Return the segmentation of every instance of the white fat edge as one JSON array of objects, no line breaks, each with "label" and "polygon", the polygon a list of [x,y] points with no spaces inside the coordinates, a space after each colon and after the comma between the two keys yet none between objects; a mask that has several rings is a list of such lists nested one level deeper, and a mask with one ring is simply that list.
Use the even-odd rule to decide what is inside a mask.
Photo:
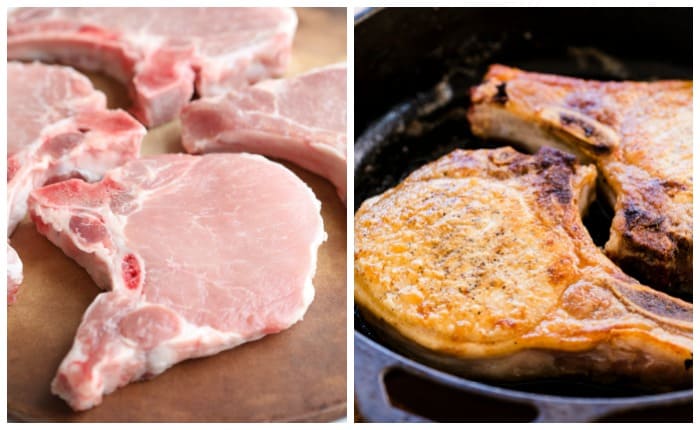
[{"label": "white fat edge", "polygon": [[16,251],[7,243],[7,274],[9,279],[16,284],[21,284],[23,277],[23,265]]},{"label": "white fat edge", "polygon": [[[290,325],[302,319],[313,300],[315,295],[315,289],[313,283],[313,279],[315,275],[317,267],[318,251],[320,245],[328,239],[328,235],[325,230],[324,223],[321,213],[321,203],[316,196],[311,188],[305,182],[301,181],[303,188],[316,208],[319,224],[316,234],[309,247],[310,263],[310,269],[306,279],[302,295],[304,306],[300,307],[297,313],[293,316],[293,320]],[[296,177],[292,172],[285,168],[288,172]]]},{"label": "white fat edge", "polygon": [[[10,235],[18,223],[26,216],[28,209],[28,205],[27,200],[32,190],[43,185],[45,178],[37,184],[34,175],[37,171],[41,171],[45,172],[48,168],[51,158],[45,155],[40,158],[35,158],[35,154],[46,141],[47,137],[62,133],[73,129],[74,122],[73,118],[66,118],[43,128],[40,132],[38,137],[28,144],[24,146],[20,152],[23,159],[22,165],[14,175],[7,188],[8,206],[7,210],[8,214],[8,236]],[[22,186],[10,186],[13,184],[22,184]],[[13,212],[16,216],[11,216]]]},{"label": "white fat edge", "polygon": [[286,329],[302,319],[308,310],[315,297],[315,288],[313,284],[313,279],[315,275],[317,267],[318,247],[327,240],[328,236],[324,229],[322,218],[321,220],[321,224],[314,239],[309,247],[310,259],[310,269],[304,283],[304,286],[302,292],[302,306],[294,313],[292,315],[289,321],[286,321],[287,325]]},{"label": "white fat edge", "polygon": [[298,25],[298,16],[295,10],[291,7],[284,8],[284,9],[291,19],[289,21],[285,21],[281,20],[280,22],[287,24],[285,25],[279,25],[278,30],[286,34],[290,34],[292,37],[295,35]]},{"label": "white fat edge", "polygon": [[167,344],[160,344],[148,352],[145,365],[146,371],[153,375],[158,375],[174,365],[176,363],[180,361],[176,350],[171,345]]},{"label": "white fat edge", "polygon": [[138,372],[134,375],[130,375],[129,379],[125,381],[120,378],[121,374],[104,372],[103,369],[106,366],[118,365],[121,367],[129,367],[132,363],[143,369],[142,362],[139,358],[139,351],[128,347],[120,342],[116,345],[113,345],[109,352],[106,356],[107,360],[101,360],[99,364],[94,368],[94,373],[101,376],[98,378],[93,378],[102,381],[100,393],[108,394],[120,387],[125,385],[142,377],[144,372]]},{"label": "white fat edge", "polygon": [[[246,111],[246,113],[251,114],[256,117],[263,117],[270,118],[277,122],[281,125],[280,129],[273,132],[269,132],[258,128],[245,128],[242,130],[250,130],[262,134],[266,134],[272,139],[282,137],[286,139],[297,141],[302,146],[306,144],[313,147],[324,148],[322,152],[332,151],[335,156],[339,156],[345,160],[347,156],[344,151],[334,145],[326,142],[334,141],[338,133],[334,131],[321,128],[315,128],[283,116],[255,111]],[[327,135],[327,141],[317,138],[317,134]],[[212,140],[215,141],[230,130],[225,130]],[[212,141],[211,139],[200,139],[205,142]],[[313,140],[308,138],[309,135],[314,136]]]},{"label": "white fat edge", "polygon": [[8,238],[17,226],[27,214],[28,210],[28,198],[30,194],[36,187],[32,175],[35,169],[45,169],[49,166],[43,162],[32,163],[32,168],[29,166],[23,166],[14,176],[8,185],[7,192],[8,205],[7,209],[8,223]]},{"label": "white fat edge", "polygon": [[[278,77],[280,78],[270,77],[264,78],[254,83],[250,88],[254,88],[256,90],[265,91],[274,95],[285,88],[285,84],[290,81],[296,81],[300,77],[306,75],[304,74],[291,77]],[[263,67],[261,63],[257,62],[251,63],[250,67],[254,68]],[[276,108],[277,106],[277,98],[273,97]],[[261,73],[259,75],[266,71],[261,69]]]},{"label": "white fat edge", "polygon": [[337,157],[341,159],[345,162],[347,162],[347,151],[343,151],[336,147],[336,146],[314,140],[310,142],[310,146],[320,152],[333,157]]},{"label": "white fat edge", "polygon": [[[146,367],[150,373],[155,375],[163,372],[175,364],[188,359],[213,355],[225,350],[231,349],[251,340],[243,337],[237,332],[223,332],[208,326],[198,326],[191,323],[178,314],[181,330],[177,336],[159,345],[147,352],[146,357],[147,362]],[[196,342],[200,343],[196,349],[188,354],[182,355],[183,349]]]}]

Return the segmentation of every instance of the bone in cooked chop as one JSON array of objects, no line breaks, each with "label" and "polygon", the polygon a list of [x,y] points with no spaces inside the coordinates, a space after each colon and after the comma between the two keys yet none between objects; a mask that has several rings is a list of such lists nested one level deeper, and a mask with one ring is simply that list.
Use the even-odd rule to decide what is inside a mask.
[{"label": "bone in cooked chop", "polygon": [[191,98],[195,89],[200,96],[212,96],[265,78],[282,74],[290,60],[292,40],[296,30],[297,18],[292,8],[22,8],[10,13],[8,20],[8,59],[37,60],[61,63],[108,74],[128,86],[132,97],[134,114],[147,126],[155,126],[176,118],[182,108]]},{"label": "bone in cooked chop", "polygon": [[246,89],[230,92],[223,96],[198,100],[185,107],[181,116],[183,145],[189,153],[216,152],[250,152],[288,160],[328,179],[335,185],[342,200],[346,200],[346,132],[347,96],[346,67],[343,63],[317,69],[292,78],[263,81]]},{"label": "bone in cooked chop", "polygon": [[621,378],[663,389],[692,384],[692,305],[639,284],[620,270],[595,246],[583,225],[579,214],[591,200],[596,174],[593,166],[579,166],[572,156],[547,147],[531,157],[507,147],[495,150],[456,151],[415,171],[398,186],[364,202],[355,217],[355,299],[362,312],[388,334],[399,334],[404,348],[420,352],[423,357],[464,375],[497,380],[512,380],[573,375],[584,375],[605,380]]},{"label": "bone in cooked chop", "polygon": [[303,317],[314,296],[313,279],[318,248],[325,238],[319,203],[310,188],[285,167],[252,154],[213,154],[202,156],[171,154],[135,160],[109,172],[101,182],[93,184],[72,180],[37,189],[30,197],[31,214],[39,231],[85,268],[98,285],[109,291],[99,294],[84,315],[72,348],[60,366],[51,389],[78,411],[100,404],[102,396],[132,381],[159,374],[177,362],[194,357],[210,355],[288,328]]},{"label": "bone in cooked chop", "polygon": [[[7,68],[8,109],[7,158],[8,165],[7,180],[7,197],[8,237],[27,213],[27,198],[31,190],[47,183],[78,176],[91,182],[100,179],[106,170],[138,157],[141,141],[146,131],[136,120],[122,110],[107,110],[104,94],[96,90],[85,76],[68,67],[44,65],[39,63],[27,64],[9,62]],[[21,278],[21,265],[15,252],[8,244],[8,265],[14,269],[8,273],[8,303],[14,302]]]},{"label": "bone in cooked chop", "polygon": [[602,188],[615,212],[609,240],[605,246],[606,253],[628,273],[656,288],[675,293],[692,293],[692,81],[626,82],[600,82],[526,72],[495,64],[487,73],[483,84],[472,90],[472,106],[469,117],[473,133],[482,137],[504,139],[523,144],[533,151],[542,146],[552,146],[572,152],[585,161],[592,160],[600,171]]}]

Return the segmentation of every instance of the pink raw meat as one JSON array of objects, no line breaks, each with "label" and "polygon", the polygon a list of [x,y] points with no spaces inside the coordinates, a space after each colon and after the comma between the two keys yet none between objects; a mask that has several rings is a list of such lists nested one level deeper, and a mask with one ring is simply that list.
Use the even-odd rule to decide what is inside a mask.
[{"label": "pink raw meat", "polygon": [[8,242],[7,247],[7,302],[9,306],[16,301],[16,296],[20,285],[23,279],[23,270],[22,263],[17,253]]},{"label": "pink raw meat", "polygon": [[[27,198],[30,191],[45,184],[73,177],[80,177],[90,181],[98,180],[108,170],[138,156],[145,129],[127,113],[119,110],[106,110],[106,103],[104,94],[96,90],[85,76],[68,67],[10,62],[7,67],[8,79],[7,203],[8,237],[27,213]],[[11,292],[16,292],[21,278],[21,264],[19,276],[8,277],[8,302]],[[17,256],[8,244],[8,264]]]},{"label": "pink raw meat", "polygon": [[109,172],[101,182],[92,185],[81,181],[67,181],[35,190],[30,197],[31,215],[39,231],[85,268],[99,286],[110,291],[99,294],[84,316],[72,348],[60,366],[51,389],[79,411],[100,403],[102,396],[132,381],[159,374],[180,360],[212,354],[290,327],[304,315],[314,296],[312,281],[316,266],[317,249],[325,238],[319,203],[310,188],[283,166],[253,154],[214,154],[203,156],[171,154],[136,160]]},{"label": "pink raw meat", "polygon": [[268,77],[281,75],[289,62],[293,37],[297,22],[296,13],[288,8],[24,8],[10,13],[8,21],[8,59],[49,61],[72,65],[83,69],[104,72],[128,86],[133,100],[133,112],[146,125],[155,126],[176,118],[183,106],[191,99],[195,88],[201,96],[212,96]]},{"label": "pink raw meat", "polygon": [[231,92],[222,96],[197,100],[184,108],[181,116],[183,145],[189,153],[218,152],[251,152],[291,161],[330,180],[336,187],[341,198],[345,202],[346,192],[346,65],[334,65],[314,70],[294,78],[263,81],[245,89]]}]

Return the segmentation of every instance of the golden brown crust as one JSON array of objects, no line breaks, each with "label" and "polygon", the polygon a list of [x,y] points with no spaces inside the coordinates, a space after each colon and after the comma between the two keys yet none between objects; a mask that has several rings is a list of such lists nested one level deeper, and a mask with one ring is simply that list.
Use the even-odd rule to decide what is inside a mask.
[{"label": "golden brown crust", "polygon": [[689,293],[692,289],[692,82],[685,81],[635,82],[599,82],[522,71],[494,64],[487,74],[483,84],[472,90],[472,106],[469,116],[473,132],[479,136],[500,138],[521,142],[532,148],[548,145],[566,148],[585,161],[594,161],[602,174],[603,184],[609,188],[615,211],[610,238],[605,248],[608,255],[630,273],[648,281],[657,288],[669,291]]},{"label": "golden brown crust", "polygon": [[[692,305],[637,284],[603,256],[592,242],[580,220],[579,209],[587,204],[589,196],[585,195],[595,181],[595,168],[576,164],[573,157],[547,148],[532,156],[521,154],[508,147],[495,150],[456,151],[415,171],[397,187],[364,202],[355,217],[355,298],[363,313],[433,353],[460,361],[462,373],[495,378],[535,377],[577,373],[612,376],[616,373],[646,380],[644,365],[622,369],[625,356],[643,357],[649,368],[666,369],[654,377],[670,384],[688,384],[692,373],[684,364],[692,355],[692,323],[686,319],[692,312]],[[561,361],[564,371],[544,362],[556,358]]]}]

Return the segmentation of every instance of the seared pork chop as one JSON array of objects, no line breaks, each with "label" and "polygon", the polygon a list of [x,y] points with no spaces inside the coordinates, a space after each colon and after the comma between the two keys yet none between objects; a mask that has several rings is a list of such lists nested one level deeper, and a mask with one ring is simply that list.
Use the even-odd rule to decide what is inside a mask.
[{"label": "seared pork chop", "polygon": [[605,246],[606,253],[628,273],[656,288],[671,292],[692,293],[692,81],[628,82],[598,82],[528,72],[497,65],[491,67],[483,84],[472,90],[472,106],[469,117],[473,133],[481,137],[504,139],[521,143],[533,150],[543,146],[553,146],[573,153],[585,161],[593,160],[601,173],[602,187],[615,212],[609,240]]},{"label": "seared pork chop", "polygon": [[507,147],[494,150],[456,151],[415,171],[400,185],[364,202],[355,217],[355,299],[363,314],[389,334],[400,335],[401,344],[433,362],[470,377],[505,380],[572,375],[584,375],[605,380],[622,378],[662,389],[692,384],[692,305],[642,285],[625,274],[595,246],[582,223],[580,214],[591,200],[596,174],[595,167],[578,165],[572,156],[547,147],[531,157]]}]

